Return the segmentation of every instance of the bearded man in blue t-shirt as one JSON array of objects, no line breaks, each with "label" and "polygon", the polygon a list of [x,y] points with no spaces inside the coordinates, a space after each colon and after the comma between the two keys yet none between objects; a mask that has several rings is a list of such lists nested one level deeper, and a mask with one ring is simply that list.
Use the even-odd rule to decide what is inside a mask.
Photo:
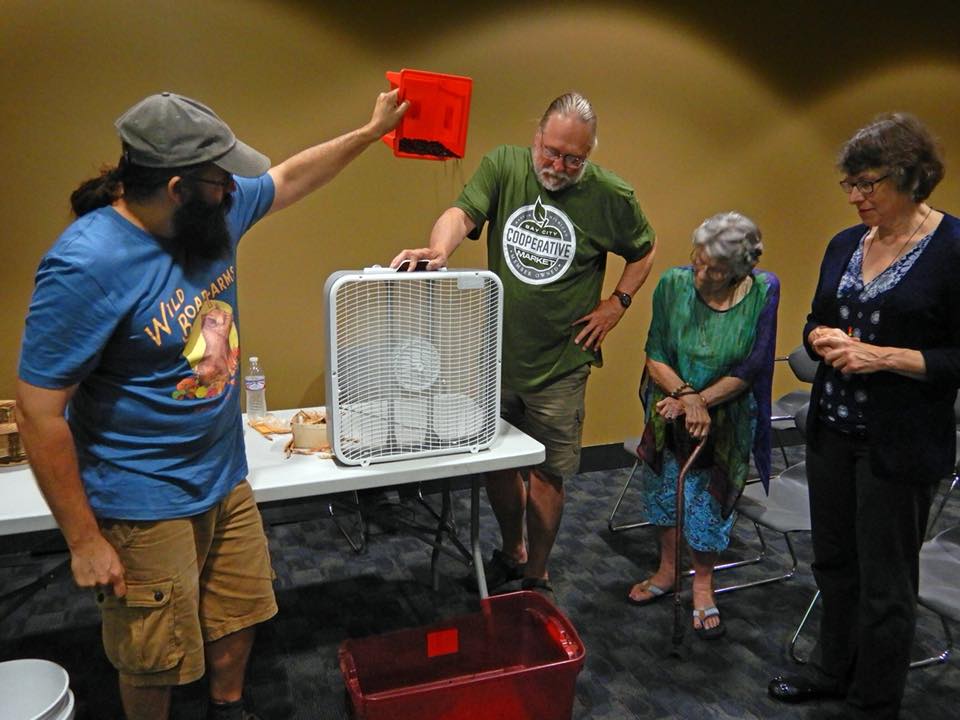
[{"label": "bearded man in blue t-shirt", "polygon": [[407,108],[394,91],[379,95],[370,121],[361,128],[297,154],[272,168],[268,158],[240,141],[208,106],[168,91],[148,97],[125,112],[115,123],[123,146],[119,165],[84,183],[70,196],[76,218],[41,261],[24,333],[17,390],[17,421],[37,482],[68,544],[75,582],[93,588],[102,614],[104,648],[119,673],[120,696],[128,719],[169,717],[171,686],[193,682],[209,668],[210,719],[249,719],[242,702],[243,676],[257,624],[277,613],[267,541],[248,482],[240,410],[236,250],[240,237],[263,216],[289,206],[326,183],[373,142],[396,126]]}]

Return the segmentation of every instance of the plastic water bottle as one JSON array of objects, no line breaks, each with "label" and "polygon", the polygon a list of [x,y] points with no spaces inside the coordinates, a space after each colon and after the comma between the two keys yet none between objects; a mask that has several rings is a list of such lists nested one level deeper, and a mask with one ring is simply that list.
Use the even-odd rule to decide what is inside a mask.
[{"label": "plastic water bottle", "polygon": [[266,381],[265,376],[257,356],[250,356],[249,361],[248,372],[244,379],[244,383],[246,391],[246,406],[248,419],[258,419],[264,417],[267,413],[265,394],[265,387]]}]

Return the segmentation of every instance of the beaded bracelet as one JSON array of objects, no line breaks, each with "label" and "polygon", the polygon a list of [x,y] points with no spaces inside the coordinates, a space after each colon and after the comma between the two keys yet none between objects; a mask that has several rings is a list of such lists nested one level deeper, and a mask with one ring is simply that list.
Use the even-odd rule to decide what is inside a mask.
[{"label": "beaded bracelet", "polygon": [[668,394],[675,399],[684,394],[688,394],[682,392],[685,388],[693,392],[696,392],[688,383],[684,382],[672,392]]}]

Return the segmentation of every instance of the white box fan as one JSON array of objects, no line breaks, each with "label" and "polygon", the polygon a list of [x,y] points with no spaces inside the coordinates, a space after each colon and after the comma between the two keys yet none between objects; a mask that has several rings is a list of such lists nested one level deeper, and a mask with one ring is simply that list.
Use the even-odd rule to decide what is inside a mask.
[{"label": "white box fan", "polygon": [[398,272],[392,269],[370,268],[363,271],[343,271],[332,274],[325,283],[327,359],[326,391],[327,419],[332,450],[341,463],[356,465],[434,455],[478,451],[489,446],[495,438],[499,422],[500,376],[503,289],[498,277],[489,271],[471,270]]}]

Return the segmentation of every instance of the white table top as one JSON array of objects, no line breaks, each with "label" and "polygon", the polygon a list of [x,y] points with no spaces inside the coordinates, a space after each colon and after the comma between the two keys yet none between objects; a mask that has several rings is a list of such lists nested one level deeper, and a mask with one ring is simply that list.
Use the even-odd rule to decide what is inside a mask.
[{"label": "white table top", "polygon": [[[293,455],[284,458],[283,449],[288,436],[282,434],[271,441],[245,424],[245,440],[250,482],[259,503],[403,484],[533,465],[544,459],[544,446],[501,419],[498,434],[490,448],[473,453],[462,453],[371,464],[366,467],[342,465],[331,459],[322,459],[315,455]],[[30,468],[24,466],[0,468],[0,535],[55,529],[56,524],[37,486]],[[273,412],[280,417],[292,415],[295,410]]]}]

